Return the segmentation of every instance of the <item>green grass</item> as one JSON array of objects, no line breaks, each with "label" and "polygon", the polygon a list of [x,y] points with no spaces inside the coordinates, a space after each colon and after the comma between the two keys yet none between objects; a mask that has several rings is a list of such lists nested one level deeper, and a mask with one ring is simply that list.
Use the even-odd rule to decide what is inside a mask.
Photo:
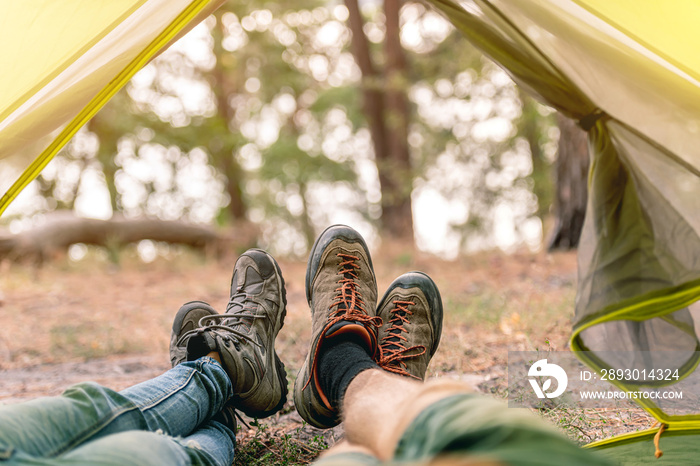
[{"label": "green grass", "polygon": [[252,438],[237,445],[233,466],[255,465],[280,466],[306,465],[315,459],[320,453],[329,447],[322,436],[317,435],[307,440],[301,439],[302,426],[291,433],[284,433],[271,431],[268,425],[255,420],[251,425],[256,430]]}]

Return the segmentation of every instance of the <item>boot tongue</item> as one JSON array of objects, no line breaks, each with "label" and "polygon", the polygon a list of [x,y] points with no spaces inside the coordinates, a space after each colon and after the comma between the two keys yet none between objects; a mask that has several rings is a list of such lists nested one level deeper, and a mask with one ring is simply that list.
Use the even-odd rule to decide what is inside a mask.
[{"label": "boot tongue", "polygon": [[232,278],[230,294],[233,295],[241,291],[245,288],[245,291],[250,295],[254,295],[259,294],[262,290],[264,281],[260,274],[252,267],[248,267],[245,272],[242,283],[239,283],[239,274],[240,270],[235,271]]},{"label": "boot tongue", "polygon": [[[398,337],[402,332],[398,329],[389,329],[391,330],[387,333],[391,336],[385,340],[385,347],[388,349],[394,349],[398,350],[405,349],[401,345],[401,341]],[[398,310],[394,312],[395,316],[397,314],[402,317],[405,317],[406,313],[402,310]]]},{"label": "boot tongue", "polygon": [[383,346],[387,349],[394,349],[398,350],[405,349],[400,346],[400,339],[396,337],[392,337],[385,340],[385,345]]},{"label": "boot tongue", "polygon": [[[238,269],[233,275],[231,287],[231,294],[233,297],[229,302],[226,313],[235,315],[242,312],[249,313],[255,313],[255,310],[246,309],[246,300],[247,296],[260,294],[262,292],[264,281],[258,272],[252,267],[248,267],[245,273],[243,282],[239,283]],[[244,323],[249,330],[252,325],[253,317],[241,317],[238,319],[232,319],[228,322],[234,326]]]},{"label": "boot tongue", "polygon": [[261,293],[263,289],[263,283],[264,281],[260,274],[253,268],[249,267],[246,271],[244,287],[248,295],[256,295]]},{"label": "boot tongue", "polygon": [[[343,298],[338,305],[338,309],[345,310],[347,314],[353,310],[363,312],[359,304],[358,299],[356,286],[357,286],[356,280],[350,272],[342,274],[343,278],[350,281],[343,284],[339,295]],[[354,297],[355,306],[351,306]]]}]

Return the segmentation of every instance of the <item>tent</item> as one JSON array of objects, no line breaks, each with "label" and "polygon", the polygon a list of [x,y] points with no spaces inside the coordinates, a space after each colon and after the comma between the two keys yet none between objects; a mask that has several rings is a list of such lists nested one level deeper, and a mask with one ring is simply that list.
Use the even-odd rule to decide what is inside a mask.
[{"label": "tent", "polygon": [[[430,0],[473,43],[504,68],[523,88],[578,122],[588,133],[591,167],[588,180],[589,198],[579,251],[579,271],[575,318],[571,346],[591,368],[629,368],[631,361],[617,360],[615,351],[649,351],[652,356],[646,367],[661,363],[669,349],[677,361],[663,361],[680,370],[679,384],[700,395],[693,378],[698,362],[700,315],[700,154],[700,56],[696,49],[700,41],[700,3],[692,0],[669,2],[622,0]],[[700,455],[700,414],[695,403],[687,410],[643,399],[641,404],[665,426],[663,458],[656,460],[652,440],[658,429],[635,433],[591,444],[624,464],[696,464]],[[636,387],[618,383],[621,388],[632,391]]]},{"label": "tent", "polygon": [[[646,0],[430,0],[470,41],[507,70],[524,89],[575,120],[588,132],[591,164],[587,213],[579,251],[579,276],[572,346],[593,369],[623,367],[630,362],[615,360],[612,351],[674,349],[683,380],[691,380],[698,363],[700,308],[700,192],[700,55],[695,51],[700,39],[700,3],[693,0],[677,0],[672,3]],[[19,151],[20,158],[34,161],[0,201],[0,212],[92,115],[143,65],[185,29],[217,7],[216,1],[130,0],[99,2],[72,0],[58,2],[5,2],[5,16],[0,21],[0,68],[13,71],[0,74],[0,158],[10,156],[64,122],[69,123],[37,157]],[[700,458],[700,412],[686,411],[646,400],[641,404],[665,425],[663,458],[656,460],[651,439],[658,430],[638,432],[592,444],[622,463],[686,464]],[[51,35],[51,49],[34,37]]]}]

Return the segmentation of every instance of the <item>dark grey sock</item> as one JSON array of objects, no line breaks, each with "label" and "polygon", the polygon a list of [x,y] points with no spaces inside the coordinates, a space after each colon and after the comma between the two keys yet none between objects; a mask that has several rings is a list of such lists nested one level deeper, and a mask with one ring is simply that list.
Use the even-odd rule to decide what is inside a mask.
[{"label": "dark grey sock", "polygon": [[378,368],[377,364],[372,360],[361,339],[350,335],[329,339],[323,347],[319,356],[318,367],[319,385],[334,409],[338,409],[350,382],[361,372],[368,369]]}]

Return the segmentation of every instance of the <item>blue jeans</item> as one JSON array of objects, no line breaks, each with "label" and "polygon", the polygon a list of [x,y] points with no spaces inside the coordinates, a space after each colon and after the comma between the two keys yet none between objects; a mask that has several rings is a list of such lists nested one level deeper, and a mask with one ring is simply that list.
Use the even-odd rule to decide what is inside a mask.
[{"label": "blue jeans", "polygon": [[71,387],[60,396],[43,398],[15,405],[0,406],[0,465],[11,464],[162,465],[207,465],[230,466],[233,460],[235,441],[235,433],[228,427],[212,419],[223,407],[233,394],[230,380],[221,365],[211,358],[204,357],[197,360],[181,364],[158,377],[118,392],[106,388],[94,383],[82,383]]}]

